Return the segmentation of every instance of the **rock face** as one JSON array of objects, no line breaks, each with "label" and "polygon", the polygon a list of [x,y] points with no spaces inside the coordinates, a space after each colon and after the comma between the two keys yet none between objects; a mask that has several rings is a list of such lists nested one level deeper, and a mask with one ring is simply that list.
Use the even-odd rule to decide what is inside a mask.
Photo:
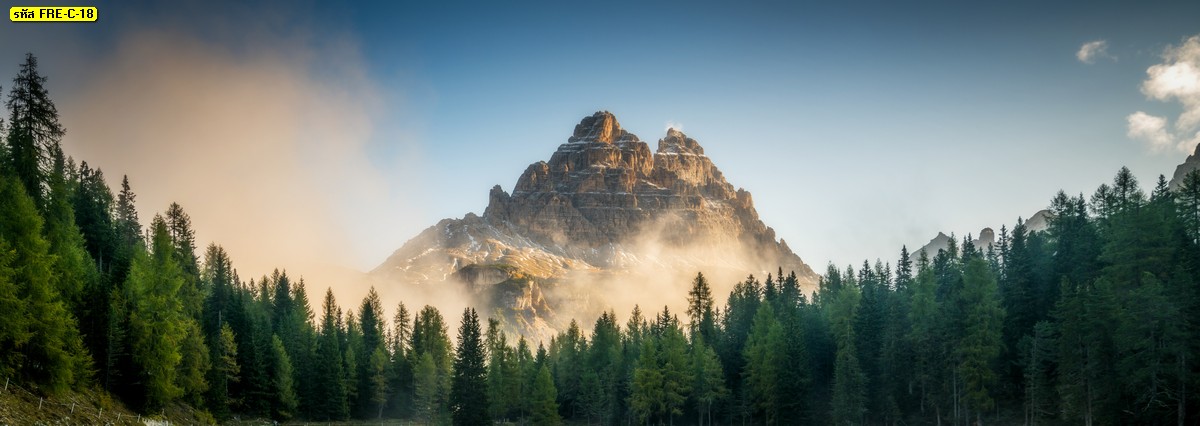
[{"label": "rock face", "polygon": [[1186,158],[1184,162],[1177,167],[1169,184],[1169,188],[1173,190],[1177,189],[1181,185],[1184,178],[1187,174],[1195,170],[1200,170],[1200,144],[1198,144],[1194,153]]},{"label": "rock face", "polygon": [[[955,238],[940,231],[937,236],[911,254],[915,258],[923,250],[931,260],[939,251],[948,249],[950,241]],[[977,249],[986,252],[987,249],[995,243],[995,238],[994,231],[990,228],[983,228],[979,233],[977,238],[973,239],[972,242]],[[962,248],[962,241],[955,239],[960,251]]]},{"label": "rock face", "polygon": [[[1021,222],[1026,228],[1026,232],[1043,232],[1047,230],[1049,226],[1049,221],[1052,217],[1051,211],[1043,209],[1037,212]],[[919,249],[913,252],[911,256],[918,256],[920,251],[925,251],[931,260],[939,250],[947,249],[950,241],[952,237],[940,232],[939,234]],[[989,246],[996,244],[995,232],[992,228],[988,227],[982,229],[979,233],[977,238],[971,241],[977,249],[986,252]],[[956,240],[961,251],[961,240]]]},{"label": "rock face", "polygon": [[649,266],[688,271],[689,275],[719,267],[739,269],[739,276],[776,270],[795,271],[802,285],[813,288],[818,278],[757,216],[750,193],[729,184],[696,140],[670,128],[653,151],[635,135],[624,130],[611,113],[604,111],[585,118],[576,126],[572,135],[547,160],[533,163],[520,175],[510,195],[498,185],[491,189],[488,204],[482,216],[468,214],[461,219],[446,219],[417,235],[371,273],[378,279],[407,284],[430,284],[456,277],[478,293],[509,279],[495,270],[474,270],[470,265],[507,265],[535,281],[568,281],[579,274],[608,276]]},{"label": "rock face", "polygon": [[1031,232],[1038,231],[1038,232],[1045,231],[1049,228],[1049,221],[1053,218],[1053,214],[1048,209],[1044,209],[1037,212],[1033,215],[1023,222],[1027,232]]}]

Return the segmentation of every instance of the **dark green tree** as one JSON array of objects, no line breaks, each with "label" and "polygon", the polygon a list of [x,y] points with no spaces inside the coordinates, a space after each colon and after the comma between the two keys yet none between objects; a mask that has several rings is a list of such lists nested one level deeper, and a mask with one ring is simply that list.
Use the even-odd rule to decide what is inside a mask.
[{"label": "dark green tree", "polygon": [[459,339],[455,354],[451,384],[451,392],[449,400],[453,423],[457,425],[479,425],[491,423],[488,413],[487,386],[487,370],[485,364],[485,349],[482,341],[478,316],[473,308],[466,308],[464,312],[458,334]]},{"label": "dark green tree", "polygon": [[957,345],[957,357],[959,361],[957,371],[964,385],[967,405],[975,415],[977,424],[982,424],[982,414],[993,408],[995,402],[990,390],[996,377],[991,365],[999,355],[1002,347],[1001,334],[1004,313],[996,293],[996,283],[987,264],[981,257],[976,256],[967,261],[964,271],[962,298],[960,302],[966,309],[965,323],[961,325],[965,332],[963,339]]},{"label": "dark green tree", "polygon": [[11,87],[6,105],[10,114],[6,144],[5,166],[12,172],[39,210],[45,207],[48,179],[53,167],[52,152],[60,152],[60,142],[65,130],[59,122],[57,110],[45,86],[46,78],[38,72],[38,60],[32,53],[28,53]]},{"label": "dark green tree", "polygon": [[311,410],[315,419],[330,420],[344,419],[348,414],[344,384],[342,380],[343,375],[338,310],[332,290],[328,288],[322,306],[323,312],[320,333],[317,343],[315,368],[316,396],[312,403],[315,407]]},{"label": "dark green tree", "polygon": [[692,346],[691,363],[693,371],[692,396],[697,410],[697,423],[702,425],[706,423],[713,424],[712,413],[714,404],[724,400],[730,395],[725,385],[724,375],[718,358],[711,346],[701,340]]},{"label": "dark green tree", "polygon": [[295,416],[299,401],[295,389],[295,383],[293,377],[293,368],[289,357],[281,339],[276,335],[272,335],[271,348],[271,356],[273,389],[274,395],[273,400],[272,417],[277,420],[287,420]]},{"label": "dark green tree", "polygon": [[781,396],[779,379],[781,373],[780,368],[783,364],[783,330],[770,304],[764,304],[755,315],[753,327],[746,343],[745,352],[746,363],[743,375],[746,394],[755,412],[762,413],[764,422],[768,424],[777,423]]},{"label": "dark green tree", "polygon": [[698,273],[688,293],[688,305],[687,314],[689,318],[689,336],[694,342],[698,336],[709,342],[717,342],[714,302],[709,283],[702,273]]},{"label": "dark green tree", "polygon": [[854,333],[855,318],[861,296],[856,286],[845,286],[835,294],[831,313],[831,323],[837,344],[832,400],[832,419],[834,424],[862,424],[866,408],[866,378],[859,364]]},{"label": "dark green tree", "polygon": [[539,426],[556,426],[562,423],[556,403],[557,393],[549,369],[543,365],[538,370],[532,388],[531,415],[530,419],[532,425]]}]

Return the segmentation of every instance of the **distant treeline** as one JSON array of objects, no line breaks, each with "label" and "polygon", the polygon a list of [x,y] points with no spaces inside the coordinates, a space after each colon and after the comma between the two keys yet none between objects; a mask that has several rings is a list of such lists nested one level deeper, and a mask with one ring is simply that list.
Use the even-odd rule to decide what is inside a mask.
[{"label": "distant treeline", "polygon": [[456,344],[451,341],[443,314],[430,305],[413,314],[401,303],[389,321],[373,288],[355,310],[342,310],[329,290],[314,313],[301,280],[293,282],[284,271],[243,282],[222,247],[212,244],[199,257],[188,215],[174,203],[143,232],[127,177],[114,197],[100,170],[66,157],[59,144],[64,132],[33,55],[28,55],[8,95],[8,122],[0,124],[0,375],[51,394],[71,388],[104,388],[145,413],[183,402],[223,420],[235,415],[279,419],[409,418],[425,422],[475,425],[505,420],[544,426],[569,421],[602,424],[664,423],[717,424],[970,424],[975,423],[1194,424],[1200,417],[1200,399],[1190,396],[1200,377],[1200,171],[1189,174],[1179,189],[1171,192],[1162,176],[1148,197],[1126,168],[1089,198],[1060,193],[1051,200],[1049,227],[1044,233],[1004,227],[995,246],[974,247],[970,236],[929,258],[923,252],[915,259],[903,248],[895,265],[864,262],[859,269],[830,267],[814,293],[801,290],[793,273],[746,278],[719,307],[703,274],[695,276],[684,314],[634,310],[622,324],[613,312],[604,313],[587,332],[574,322],[545,346],[505,335],[503,324],[464,310]]}]

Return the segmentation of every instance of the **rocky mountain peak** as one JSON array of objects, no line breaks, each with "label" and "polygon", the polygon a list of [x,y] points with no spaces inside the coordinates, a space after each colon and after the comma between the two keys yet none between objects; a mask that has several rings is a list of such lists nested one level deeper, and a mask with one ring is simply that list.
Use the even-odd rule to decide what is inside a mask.
[{"label": "rocky mountain peak", "polygon": [[[482,215],[443,220],[408,242],[372,273],[380,279],[418,284],[436,283],[456,279],[481,294],[501,294],[488,288],[500,286],[529,300],[540,300],[542,289],[534,284],[573,281],[640,280],[648,268],[659,274],[682,274],[671,281],[688,282],[698,271],[733,282],[751,272],[759,276],[779,268],[796,273],[802,285],[811,290],[819,277],[759,219],[749,192],[729,184],[697,141],[674,129],[669,129],[654,152],[635,135],[622,129],[612,113],[601,111],[581,120],[566,143],[559,145],[549,159],[528,165],[519,177],[510,194],[497,185],[489,190],[488,204]],[[600,295],[587,294],[586,287],[573,290],[547,290],[546,303],[564,298],[581,301]],[[535,309],[538,317],[559,308],[548,305]],[[604,308],[589,302],[579,309]],[[541,306],[532,302],[512,306]]]},{"label": "rocky mountain peak", "polygon": [[1198,143],[1194,153],[1186,158],[1184,162],[1177,166],[1172,178],[1169,183],[1169,188],[1176,189],[1181,185],[1185,176],[1193,170],[1200,170],[1200,145]]},{"label": "rocky mountain peak", "polygon": [[673,128],[669,128],[665,137],[659,140],[658,148],[656,152],[662,154],[704,155],[703,149],[695,139],[688,138],[683,132]]},{"label": "rocky mountain peak", "polygon": [[596,142],[609,144],[620,141],[637,141],[637,136],[623,130],[613,114],[607,111],[599,111],[592,115],[584,118],[576,126],[573,135],[567,140],[571,143],[592,142]]}]

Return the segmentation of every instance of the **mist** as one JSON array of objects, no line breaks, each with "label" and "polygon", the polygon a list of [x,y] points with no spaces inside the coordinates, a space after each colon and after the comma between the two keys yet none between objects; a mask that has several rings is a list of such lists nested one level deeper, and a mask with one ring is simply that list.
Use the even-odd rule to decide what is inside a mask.
[{"label": "mist", "polygon": [[[78,90],[56,97],[67,134],[63,142],[67,154],[104,170],[114,193],[120,190],[121,177],[128,174],[143,226],[172,202],[180,203],[193,221],[199,253],[210,242],[225,246],[243,280],[265,275],[278,268],[306,281],[310,300],[319,301],[330,286],[343,306],[354,307],[367,291],[360,274],[376,258],[379,244],[391,244],[419,214],[411,207],[401,204],[393,186],[398,176],[413,172],[419,157],[383,159],[400,172],[383,172],[374,159],[376,132],[389,109],[375,82],[368,78],[351,42],[332,42],[318,47],[299,38],[279,37],[254,45],[236,48],[167,30],[139,30],[120,36],[114,53],[91,66]],[[403,146],[414,141],[388,141]]]}]

